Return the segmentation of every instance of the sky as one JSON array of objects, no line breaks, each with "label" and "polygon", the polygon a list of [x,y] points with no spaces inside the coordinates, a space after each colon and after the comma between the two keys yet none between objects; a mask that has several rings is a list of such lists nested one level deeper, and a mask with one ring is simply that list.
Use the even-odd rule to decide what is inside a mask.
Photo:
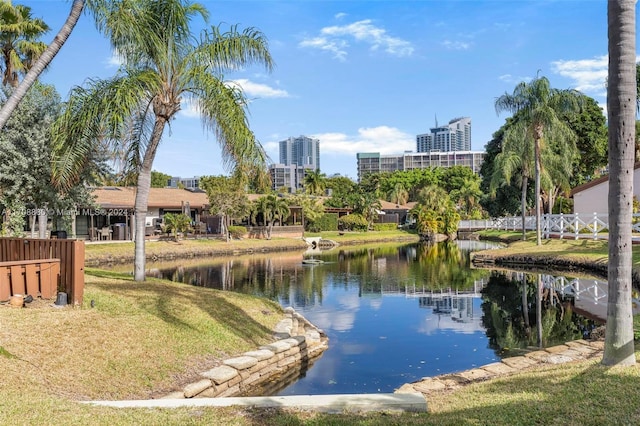
[{"label": "sky", "polygon": [[[337,1],[315,0],[233,0],[211,1],[200,1],[210,12],[209,23],[193,21],[195,34],[210,26],[256,28],[266,35],[276,67],[269,73],[258,65],[226,74],[225,79],[242,87],[250,101],[248,118],[251,128],[273,162],[278,163],[278,141],[302,135],[320,139],[320,170],[328,176],[339,174],[357,180],[357,152],[396,154],[416,150],[416,135],[426,133],[437,123],[441,125],[459,116],[472,118],[472,151],[483,151],[492,134],[503,125],[509,113],[496,114],[495,98],[512,91],[518,83],[540,76],[547,77],[555,89],[578,89],[605,107],[607,64],[607,6],[605,1],[469,0],[353,0]],[[185,106],[165,132],[152,169],[174,176],[186,177],[227,174],[215,136],[203,130],[199,116]],[[109,78],[119,70],[107,40],[97,31],[90,15],[85,14],[40,80],[54,85],[65,101],[72,86],[82,85],[89,78]],[[52,29],[42,40],[49,43],[67,18],[71,5],[71,0],[14,0],[14,4],[30,5],[33,16],[43,18]]]}]

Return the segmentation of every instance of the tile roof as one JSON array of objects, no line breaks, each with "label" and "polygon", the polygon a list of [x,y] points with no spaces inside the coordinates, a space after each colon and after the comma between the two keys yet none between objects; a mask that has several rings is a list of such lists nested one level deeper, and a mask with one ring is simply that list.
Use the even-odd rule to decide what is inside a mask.
[{"label": "tile roof", "polygon": [[398,204],[387,201],[381,199],[380,202],[381,206],[381,210],[409,210],[417,203],[413,202],[407,203],[403,205],[398,205]]},{"label": "tile roof", "polygon": [[[184,203],[188,202],[191,208],[204,208],[208,203],[207,193],[201,192],[192,192],[184,189],[176,188],[150,188],[148,207],[153,207],[173,209],[180,209]],[[95,198],[96,204],[103,208],[133,208],[135,203],[136,187],[99,187],[92,189],[92,193]]]}]

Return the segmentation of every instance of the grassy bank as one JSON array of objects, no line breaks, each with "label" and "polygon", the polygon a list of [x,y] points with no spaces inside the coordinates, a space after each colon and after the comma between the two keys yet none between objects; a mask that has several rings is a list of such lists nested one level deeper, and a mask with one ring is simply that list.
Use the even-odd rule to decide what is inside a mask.
[{"label": "grassy bank", "polygon": [[[281,308],[274,302],[255,297],[151,279],[143,283],[136,283],[126,277],[95,270],[86,275],[85,303],[83,308],[52,308],[50,302],[39,301],[22,310],[0,305],[0,424],[89,424],[95,414],[111,411],[77,404],[73,400],[147,398],[177,389],[196,378],[198,373],[215,366],[221,360],[270,342],[273,328],[282,317]],[[114,412],[119,424],[129,424],[126,413]],[[156,417],[157,422],[147,422],[144,415],[137,418],[143,423],[162,424],[164,416]]]},{"label": "grassy bank", "polygon": [[[281,238],[274,238],[270,240],[262,239],[248,239],[225,241],[214,239],[191,239],[176,241],[148,241],[145,245],[147,259],[153,260],[198,257],[202,256],[231,255],[256,252],[265,252],[299,250],[307,249],[307,243],[301,239]],[[351,232],[341,233],[337,232],[307,233],[305,237],[320,237],[334,241],[341,245],[353,245],[386,241],[397,241],[416,242],[420,239],[416,233],[399,230],[393,231]],[[87,244],[85,248],[87,264],[93,266],[108,263],[115,263],[133,262],[134,248],[134,242],[104,242]]]},{"label": "grassy bank", "polygon": [[[582,239],[578,240],[568,239],[553,239],[543,240],[540,246],[536,245],[535,233],[527,233],[527,238],[523,241],[521,232],[497,231],[479,231],[480,238],[506,243],[504,248],[483,251],[474,253],[474,257],[489,259],[495,259],[505,263],[529,262],[537,266],[556,267],[560,269],[570,269],[574,267],[606,276],[608,257],[608,242],[604,240],[598,240]],[[635,286],[640,286],[640,245],[632,245],[632,258],[634,281]]]},{"label": "grassy bank", "polygon": [[[634,391],[640,381],[640,368],[606,368],[593,361],[553,366],[462,387],[453,392],[436,392],[428,396],[429,413],[396,415],[387,413],[331,415],[273,409],[206,408],[158,409],[118,409],[80,404],[77,400],[143,398],[161,394],[192,380],[196,373],[209,368],[221,359],[253,349],[269,340],[273,326],[282,318],[280,307],[269,301],[249,296],[151,279],[144,283],[136,283],[126,276],[88,269],[84,308],[56,309],[44,304],[23,309],[0,306],[0,424],[31,425],[63,424],[68,425],[187,425],[194,424],[231,425],[514,425],[547,424],[577,425],[640,424],[640,393]],[[554,255],[575,252],[582,256],[606,256],[606,249],[589,244],[582,249],[567,242],[557,246],[555,241],[539,251]],[[94,245],[99,253],[109,253],[104,248],[120,247],[115,244]],[[366,242],[353,235],[335,235],[360,244]],[[534,248],[528,246],[515,245],[515,249],[530,254]],[[89,253],[94,246],[86,246]]]},{"label": "grassy bank", "polygon": [[[189,374],[222,355],[259,343],[268,323],[279,317],[277,307],[250,297],[237,299],[214,291],[154,281],[142,285],[100,274],[88,277],[88,294],[96,300],[95,308],[77,309],[24,309],[0,308],[0,341],[5,349],[0,352],[0,368],[3,372],[0,390],[0,423],[16,425],[131,425],[304,425],[519,425],[542,424],[581,425],[640,424],[640,393],[633,391],[640,380],[639,368],[605,368],[592,361],[544,368],[462,387],[454,392],[436,392],[428,396],[429,413],[391,415],[386,413],[332,415],[276,409],[205,408],[157,409],[118,409],[80,404],[77,399],[145,397],[153,389],[184,380]],[[249,321],[248,330],[242,330],[237,324]],[[220,306],[230,309],[218,312]],[[264,309],[273,312],[265,316]]]}]

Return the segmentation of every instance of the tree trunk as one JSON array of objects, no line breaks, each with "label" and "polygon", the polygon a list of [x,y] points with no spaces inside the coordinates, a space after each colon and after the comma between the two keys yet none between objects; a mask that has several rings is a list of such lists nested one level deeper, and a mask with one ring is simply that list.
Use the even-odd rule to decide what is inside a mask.
[{"label": "tree trunk", "polygon": [[536,243],[539,247],[541,244],[541,222],[540,199],[541,187],[540,183],[541,175],[541,155],[540,140],[537,136],[535,139],[535,204],[534,202],[535,208],[536,236]]},{"label": "tree trunk", "polygon": [[542,314],[542,293],[543,289],[541,275],[536,273],[537,278],[536,287],[537,291],[536,302],[536,313],[537,335],[537,343],[539,348],[543,348],[543,337]]},{"label": "tree trunk", "polygon": [[522,228],[522,241],[526,240],[526,228],[525,224],[526,220],[526,198],[528,183],[528,178],[525,176],[523,176],[522,181],[521,205]]},{"label": "tree trunk", "polygon": [[38,217],[38,228],[39,226],[38,237],[41,239],[46,239],[46,235],[48,219],[47,214],[47,207],[45,204],[45,206],[40,209],[39,208]]},{"label": "tree trunk", "polygon": [[228,242],[230,241],[230,237],[228,229],[227,217],[226,215],[222,215],[221,224],[223,228],[223,233],[225,236],[225,241]]},{"label": "tree trunk", "polygon": [[151,182],[151,173],[154,159],[167,119],[162,116],[157,116],[151,136],[138,174],[136,195],[135,200],[135,244],[134,267],[134,277],[135,281],[145,281],[145,265],[146,261],[145,250],[145,234],[146,218]]},{"label": "tree trunk", "polygon": [[68,17],[64,24],[49,46],[45,50],[27,73],[17,89],[13,91],[10,97],[0,110],[0,129],[2,129],[19,103],[42,72],[50,63],[67,40],[78,20],[84,7],[84,0],[74,0]]},{"label": "tree trunk", "polygon": [[29,216],[30,226],[30,237],[32,238],[36,238],[35,224],[36,222],[36,215],[31,215]]},{"label": "tree trunk", "polygon": [[609,230],[608,296],[604,354],[602,364],[609,365],[635,365],[631,290],[632,292],[632,244],[631,231],[634,167],[636,95],[636,62],[635,0],[609,0],[608,5],[608,40],[609,60],[607,93],[609,160],[610,172],[608,202]]},{"label": "tree trunk", "polygon": [[527,285],[527,279],[525,275],[521,273],[519,275],[522,282],[522,300],[523,316],[526,335],[528,342],[530,337],[531,331],[529,316],[528,304],[527,291],[528,286]]}]

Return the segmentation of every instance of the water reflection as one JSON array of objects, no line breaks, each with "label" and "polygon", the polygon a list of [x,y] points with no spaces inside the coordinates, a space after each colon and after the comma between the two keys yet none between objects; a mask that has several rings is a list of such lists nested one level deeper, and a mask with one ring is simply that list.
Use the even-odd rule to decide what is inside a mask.
[{"label": "water reflection", "polygon": [[[164,264],[148,264],[152,269],[148,274],[200,286],[259,295],[278,301],[283,307],[292,306],[328,334],[331,345],[311,368],[300,372],[302,377],[284,389],[280,383],[259,392],[285,394],[310,394],[391,392],[403,384],[425,377],[463,370],[490,363],[539,345],[550,345],[581,337],[598,322],[598,308],[607,304],[602,295],[602,285],[592,279],[476,269],[470,267],[470,251],[487,248],[487,243],[463,242],[428,245],[379,244],[375,246],[350,247],[310,253],[294,252],[259,254]],[[303,259],[310,256],[324,262],[316,265],[303,264]]]}]

